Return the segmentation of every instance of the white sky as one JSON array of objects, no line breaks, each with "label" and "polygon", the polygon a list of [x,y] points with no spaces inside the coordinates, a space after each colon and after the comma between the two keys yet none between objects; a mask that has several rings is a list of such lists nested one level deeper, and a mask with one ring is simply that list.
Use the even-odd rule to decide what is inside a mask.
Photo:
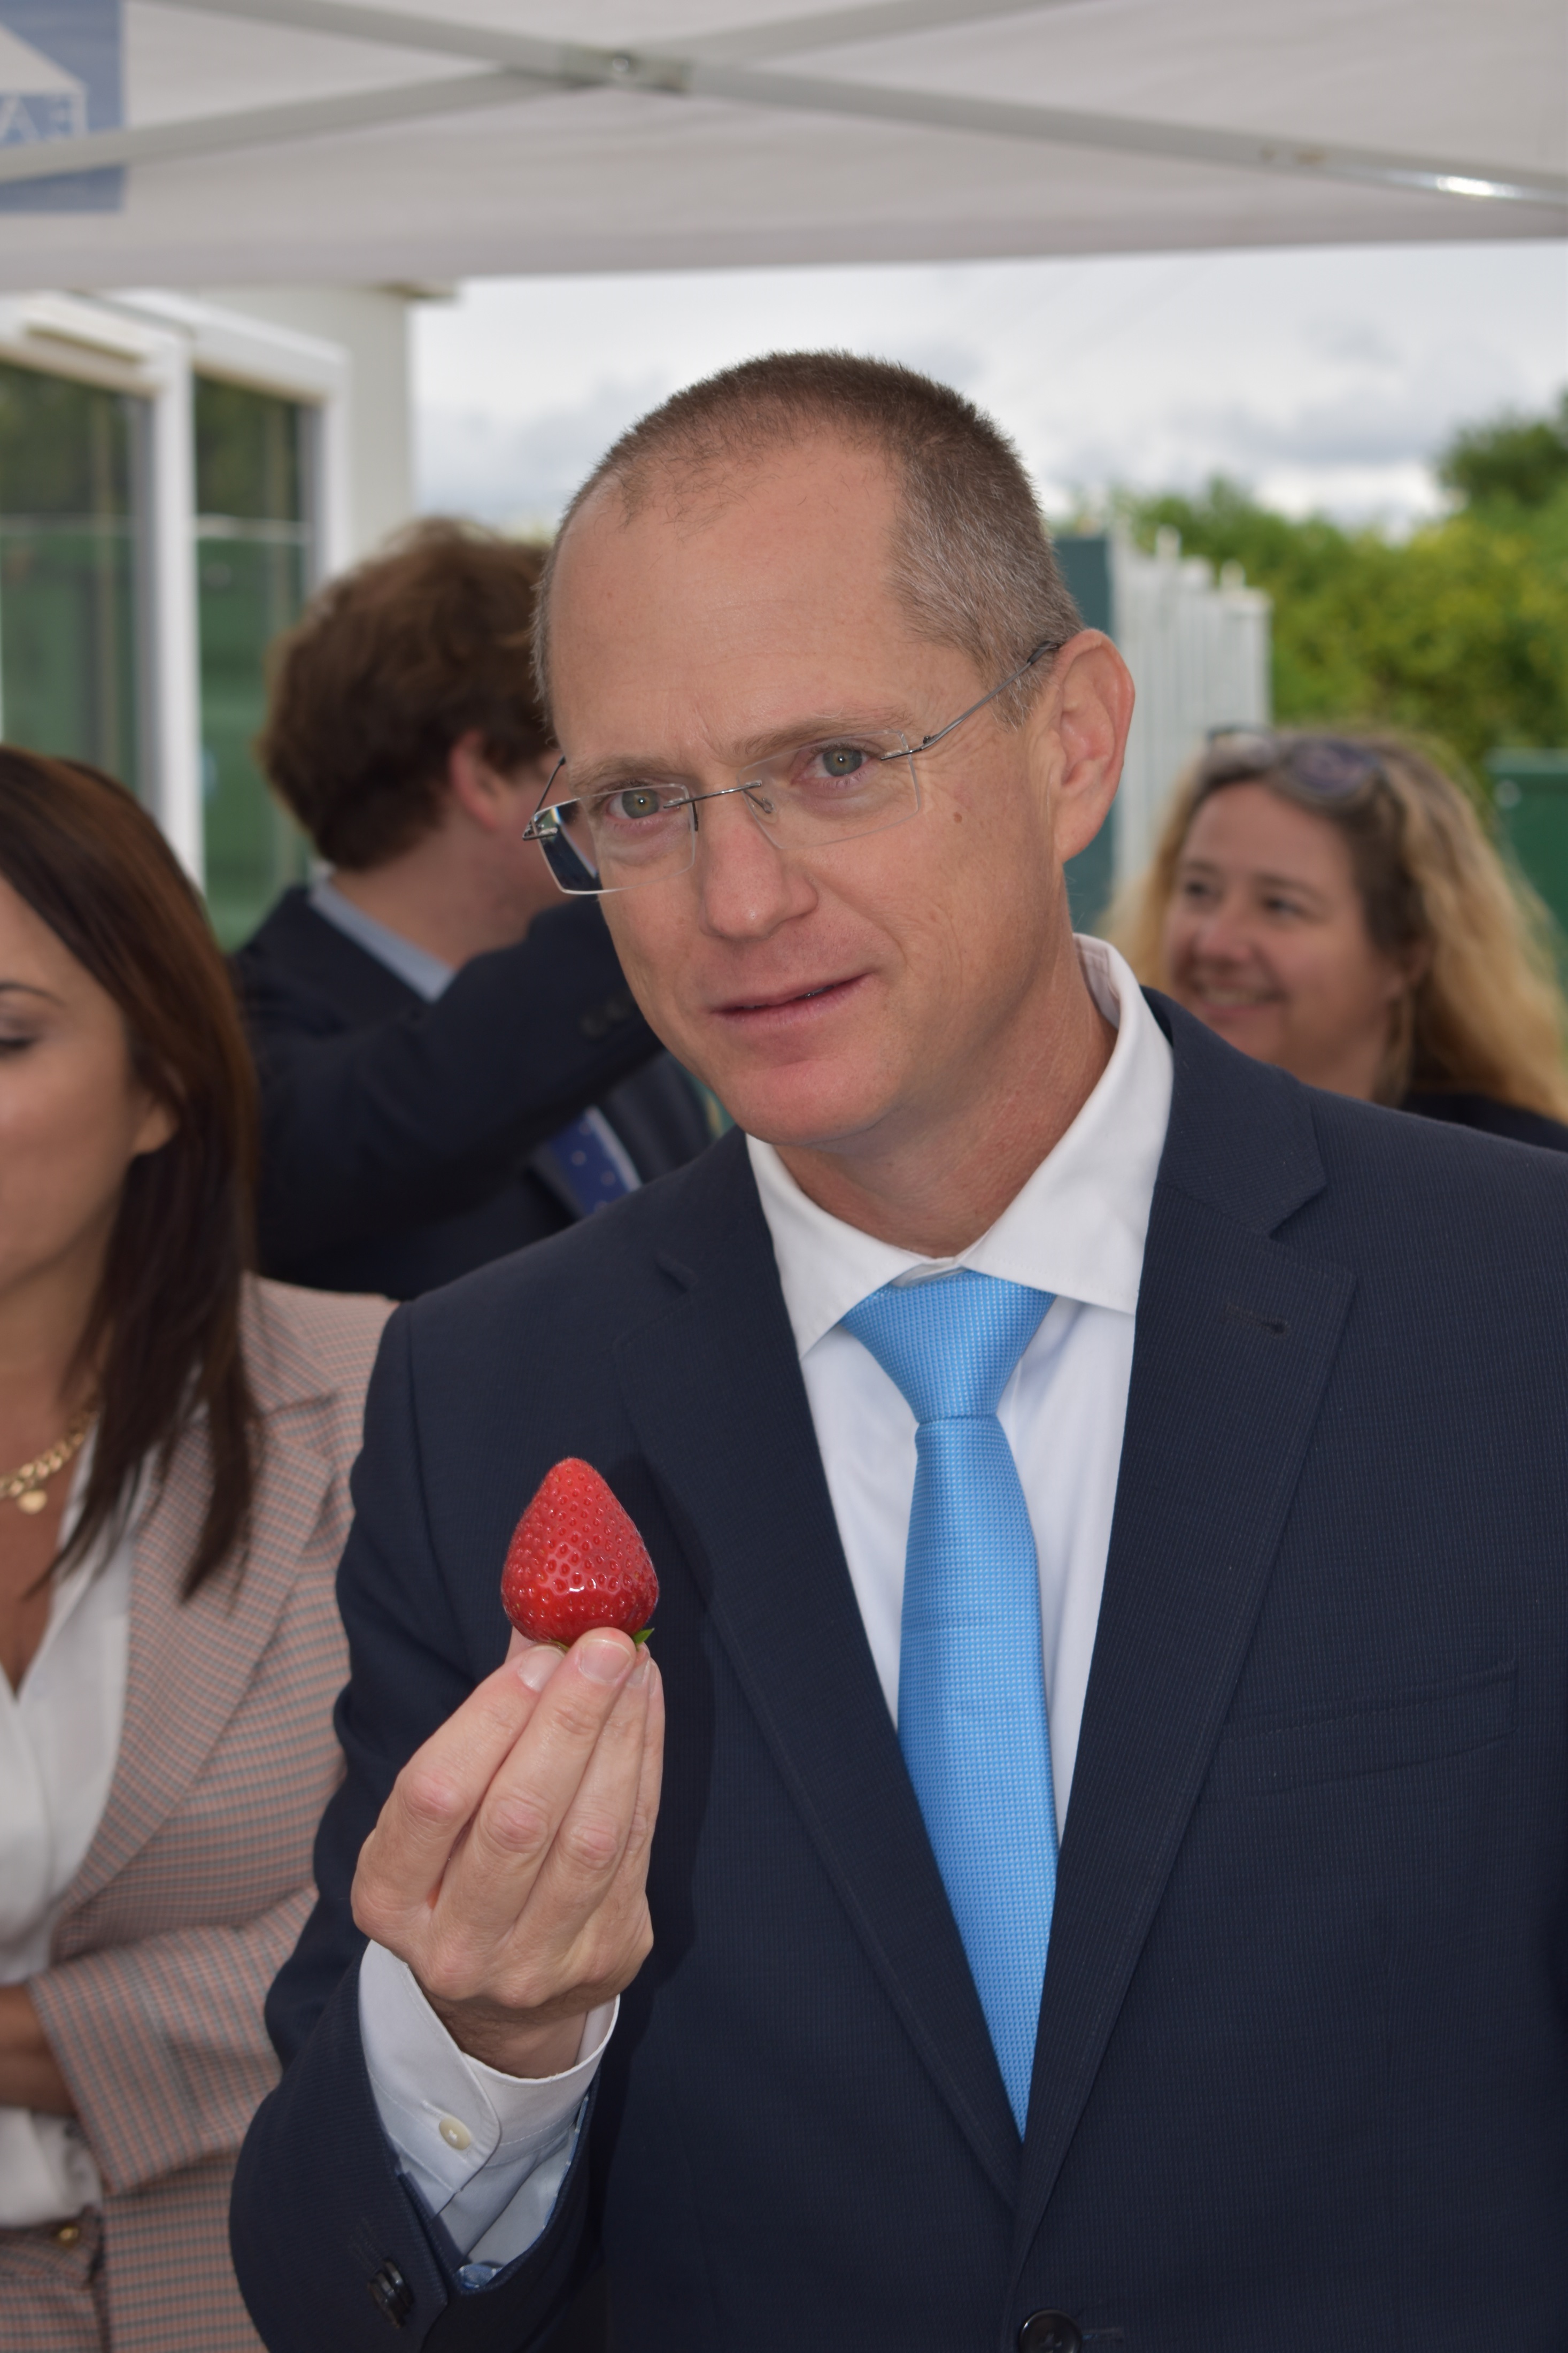
[{"label": "white sky", "polygon": [[1542,242],[1297,250],[952,265],[829,268],[477,281],[416,312],[415,357],[420,504],[505,523],[549,522],[616,432],[681,384],[768,348],[840,345],[910,362],[963,388],[1015,436],[1053,512],[1110,487],[1197,488],[1215,470],[1247,482],[1271,506],[1404,525],[1439,504],[1426,462],[1456,426],[1510,407],[1540,412],[1568,382],[1568,245]]}]

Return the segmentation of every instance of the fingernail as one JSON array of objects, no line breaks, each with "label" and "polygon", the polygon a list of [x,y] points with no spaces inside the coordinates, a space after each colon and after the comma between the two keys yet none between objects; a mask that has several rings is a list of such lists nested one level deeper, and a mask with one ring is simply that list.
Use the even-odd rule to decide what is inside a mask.
[{"label": "fingernail", "polygon": [[589,1637],[579,1645],[576,1654],[581,1672],[588,1681],[605,1685],[616,1685],[625,1682],[633,1664],[626,1645],[611,1637]]},{"label": "fingernail", "polygon": [[629,1679],[629,1688],[640,1688],[648,1683],[651,1667],[651,1654],[645,1646],[639,1646],[632,1673]]},{"label": "fingernail", "polygon": [[533,1647],[517,1664],[518,1676],[526,1685],[536,1693],[542,1691],[552,1678],[563,1662],[564,1653],[552,1644],[542,1643]]}]

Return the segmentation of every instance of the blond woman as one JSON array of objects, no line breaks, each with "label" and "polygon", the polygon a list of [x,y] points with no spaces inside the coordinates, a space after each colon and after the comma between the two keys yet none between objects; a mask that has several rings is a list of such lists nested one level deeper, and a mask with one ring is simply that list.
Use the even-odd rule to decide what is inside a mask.
[{"label": "blond woman", "polygon": [[1568,1149],[1563,1001],[1552,973],[1544,909],[1505,869],[1464,792],[1427,757],[1394,736],[1235,733],[1216,734],[1177,782],[1152,862],[1113,908],[1106,928],[1137,972],[1245,1052],[1285,1068],[1308,1083],[1556,1149]]}]

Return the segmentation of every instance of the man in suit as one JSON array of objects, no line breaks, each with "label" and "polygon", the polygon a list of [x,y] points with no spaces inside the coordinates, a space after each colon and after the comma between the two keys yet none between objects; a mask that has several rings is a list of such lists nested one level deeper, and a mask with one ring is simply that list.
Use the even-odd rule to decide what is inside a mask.
[{"label": "man in suit", "polygon": [[[630,981],[657,1029],[733,1108],[741,1134],[596,1222],[395,1317],[374,1379],[341,1589],[353,1663],[340,1718],[349,1769],[317,1849],[321,1902],[269,2010],[286,2073],[250,2132],[232,2216],[241,2286],[273,2353],[385,2343],[532,2353],[602,2264],[617,2353],[1306,2353],[1325,2344],[1556,2348],[1568,2339],[1568,1592],[1564,1552],[1568,1181],[1558,1159],[1310,1092],[1139,992],[1111,950],[1071,940],[1061,869],[1104,818],[1131,712],[1127,673],[1103,637],[1075,630],[1022,470],[1000,435],[954,394],[881,364],[809,353],[757,361],[676,396],[609,453],[558,540],[542,625],[567,791],[537,828],[565,882],[601,889]],[[662,1584],[652,1652],[601,1630],[563,1655],[507,1639],[495,1580],[516,1514],[563,1454],[598,1465],[644,1532]]]},{"label": "man in suit", "polygon": [[260,752],[274,786],[333,871],[310,887],[289,889],[233,962],[262,1079],[263,1136],[258,1224],[267,1271],[307,1286],[410,1297],[574,1222],[701,1151],[712,1134],[703,1099],[649,1030],[626,987],[609,934],[593,902],[563,903],[538,848],[521,839],[556,760],[549,730],[530,683],[528,651],[539,550],[439,520],[417,526],[388,551],[329,586],[283,647]]}]

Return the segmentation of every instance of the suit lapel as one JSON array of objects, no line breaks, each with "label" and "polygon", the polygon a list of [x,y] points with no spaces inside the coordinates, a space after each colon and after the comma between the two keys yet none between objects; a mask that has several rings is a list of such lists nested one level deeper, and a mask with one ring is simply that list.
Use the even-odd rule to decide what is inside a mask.
[{"label": "suit lapel", "polygon": [[1064,1841],[1037,2052],[1017,2222],[1016,2263],[1024,2263],[1090,2088],[1196,1800],[1246,1654],[1354,1285],[1349,1271],[1300,1258],[1268,1233],[1323,1184],[1305,1094],[1274,1072],[1258,1070],[1175,1017],[1176,1095],[1146,1247],[1123,1450],[1104,1589]]},{"label": "suit lapel", "polygon": [[686,1196],[695,1210],[665,1266],[686,1287],[683,1299],[658,1321],[623,1337],[616,1353],[627,1409],[733,1669],[829,1876],[921,2058],[1003,2198],[1016,2196],[1019,2146],[977,1996],[876,1674],[838,1536],[764,1219],[739,1138],[711,1154],[704,1185]]},{"label": "suit lapel", "polygon": [[130,1862],[177,1808],[220,1740],[268,1642],[306,1556],[332,1472],[326,1459],[289,1438],[288,1416],[271,1416],[253,1514],[254,1540],[241,1576],[227,1563],[188,1601],[180,1600],[181,1582],[195,1545],[205,1501],[205,1426],[198,1424],[183,1438],[166,1483],[144,1506],[134,1533],[125,1713],[114,1778],[99,1829],[66,1899],[61,1926]]}]

